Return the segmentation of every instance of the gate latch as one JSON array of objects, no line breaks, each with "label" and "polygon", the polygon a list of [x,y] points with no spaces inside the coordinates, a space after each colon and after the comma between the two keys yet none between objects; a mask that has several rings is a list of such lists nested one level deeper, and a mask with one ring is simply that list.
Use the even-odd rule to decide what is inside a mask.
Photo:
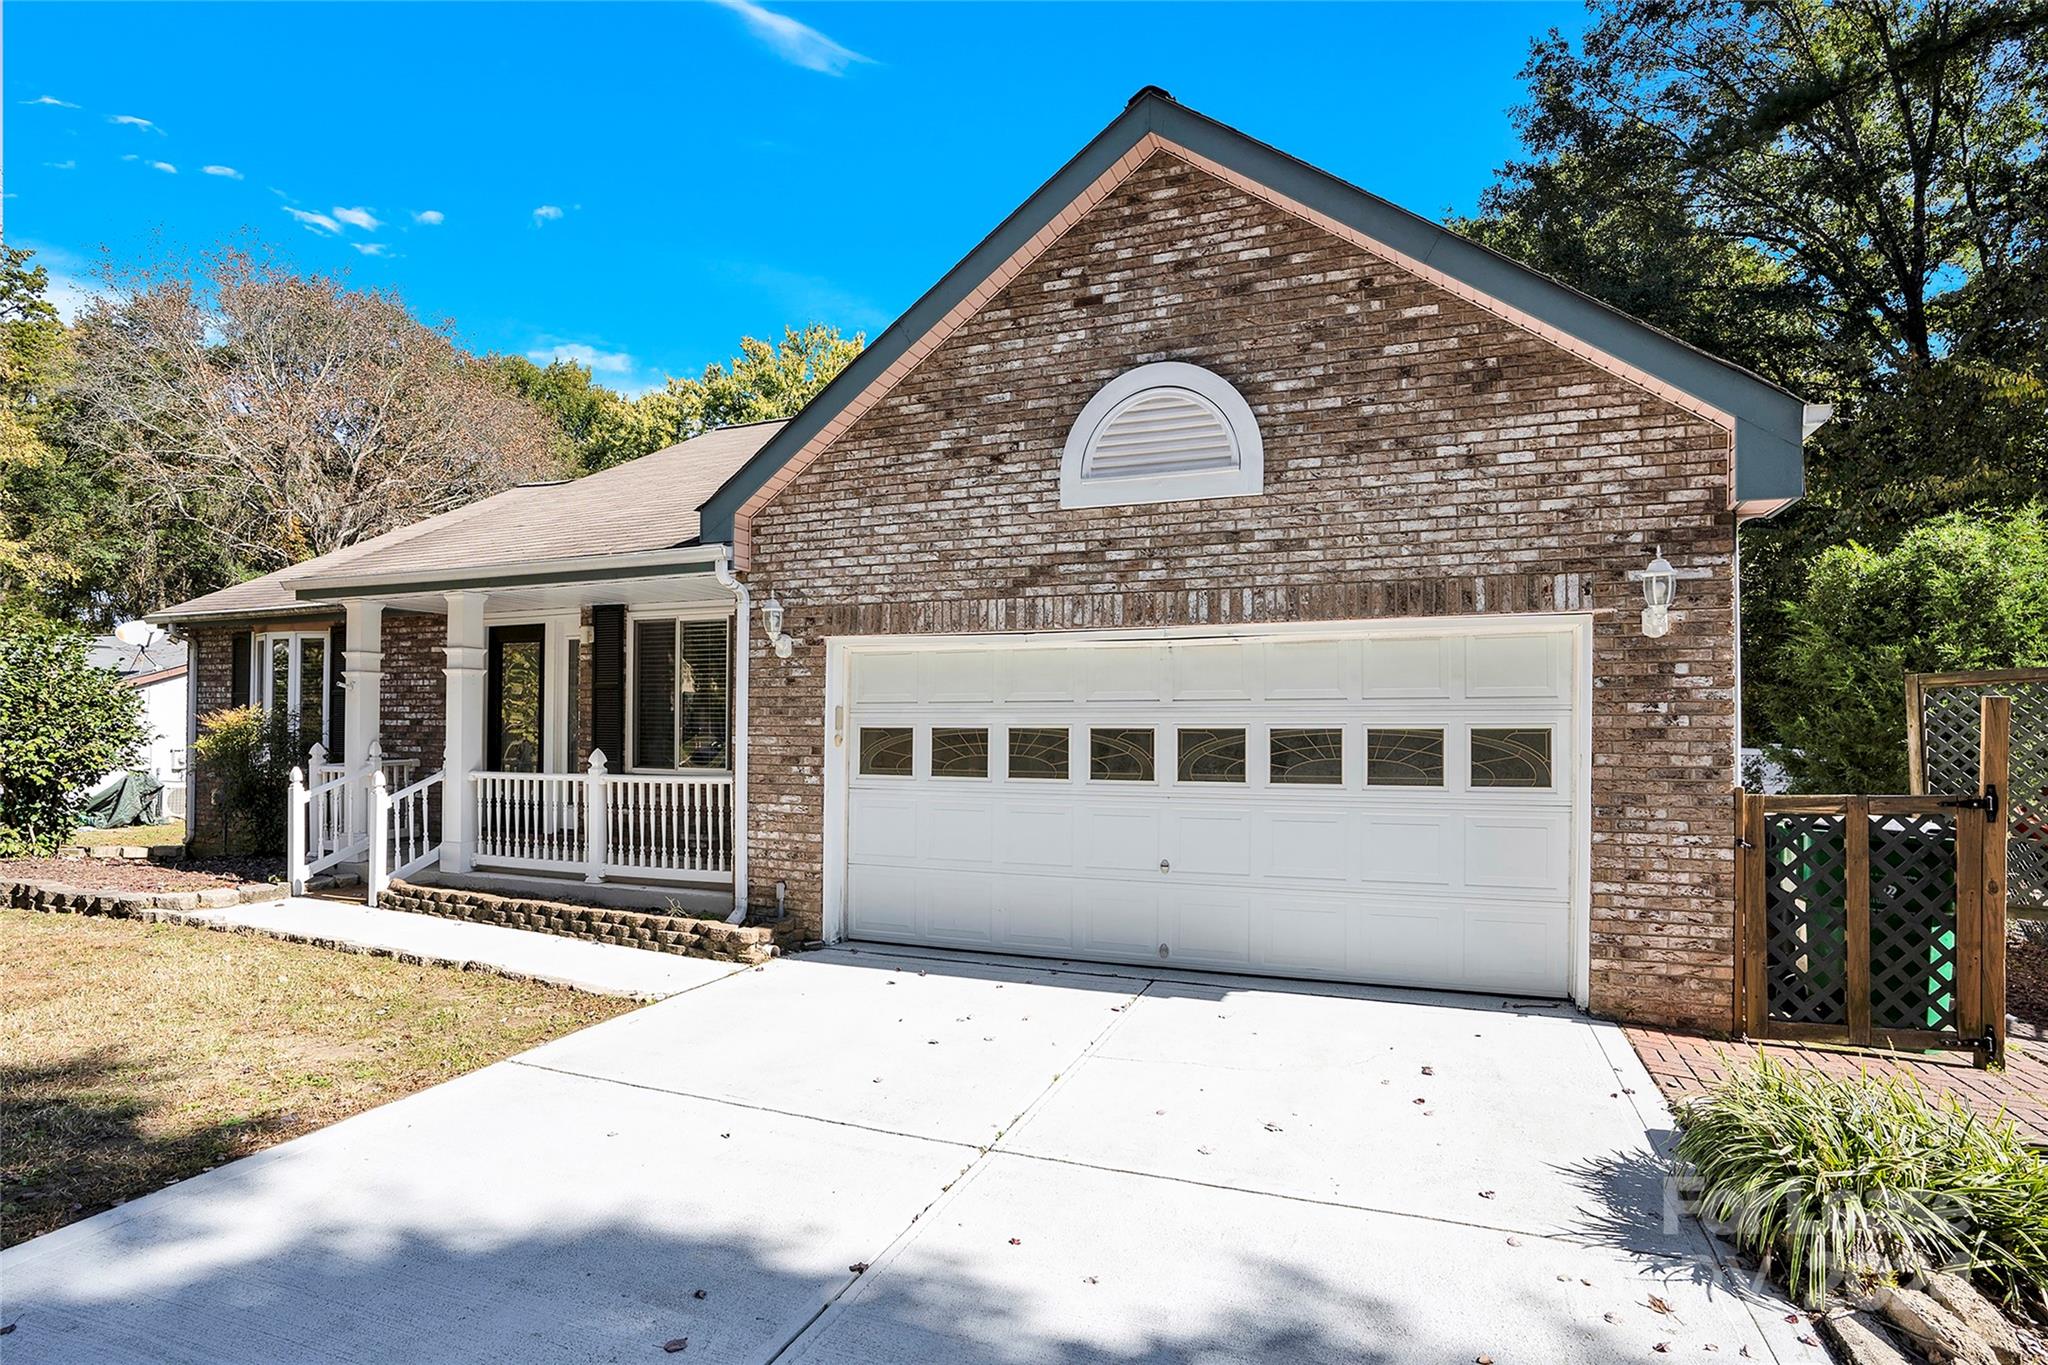
[{"label": "gate latch", "polygon": [[1975,797],[1955,798],[1939,800],[1933,804],[1943,807],[1983,810],[1990,816],[1995,817],[1999,809],[1999,800],[1996,784],[1987,786],[1983,794]]}]

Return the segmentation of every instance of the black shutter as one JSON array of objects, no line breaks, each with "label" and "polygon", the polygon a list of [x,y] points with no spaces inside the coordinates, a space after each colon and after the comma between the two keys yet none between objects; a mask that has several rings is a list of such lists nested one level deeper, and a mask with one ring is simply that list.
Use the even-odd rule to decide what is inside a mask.
[{"label": "black shutter", "polygon": [[230,694],[231,705],[238,708],[248,706],[251,700],[251,655],[253,639],[251,632],[239,631],[232,636]]},{"label": "black shutter", "polygon": [[604,753],[609,769],[622,772],[628,765],[625,750],[625,607],[614,605],[592,607],[593,651],[591,674],[592,745]]},{"label": "black shutter", "polygon": [[338,623],[331,628],[328,656],[331,677],[326,705],[323,710],[328,736],[325,743],[331,761],[341,762],[345,754],[346,694],[344,675],[346,624]]}]

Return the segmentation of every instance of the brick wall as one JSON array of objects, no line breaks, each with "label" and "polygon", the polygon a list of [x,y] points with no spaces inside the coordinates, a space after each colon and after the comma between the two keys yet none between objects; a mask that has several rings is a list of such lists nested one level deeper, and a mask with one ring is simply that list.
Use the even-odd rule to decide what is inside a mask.
[{"label": "brick wall", "polygon": [[[785,881],[793,913],[821,926],[824,640],[832,635],[1267,622],[1559,610],[1594,611],[1592,1004],[1600,1013],[1725,1029],[1730,1021],[1732,896],[1727,793],[1734,779],[1735,645],[1728,439],[1722,430],[1165,154],[1158,154],[969,321],[755,518],[751,578],[784,600],[797,652],[778,661],[755,635],[751,677],[750,900],[767,906]],[[1061,446],[1083,403],[1117,372],[1160,359],[1198,363],[1235,382],[1258,418],[1265,443],[1266,491],[1262,497],[1166,506],[1061,510],[1057,492]],[[1677,565],[1709,576],[1686,580],[1671,635],[1651,642],[1638,633],[1639,589],[1625,578],[1660,544]]]}]

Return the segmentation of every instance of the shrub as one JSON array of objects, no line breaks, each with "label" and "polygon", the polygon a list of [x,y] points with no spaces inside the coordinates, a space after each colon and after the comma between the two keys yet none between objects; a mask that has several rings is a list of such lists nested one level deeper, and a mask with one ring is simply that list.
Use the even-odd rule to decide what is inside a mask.
[{"label": "shrub", "polygon": [[293,768],[303,765],[307,752],[319,736],[301,725],[297,713],[249,706],[213,712],[202,718],[194,752],[215,784],[221,823],[219,833],[224,846],[234,851],[273,854],[284,853],[289,812],[289,777]]},{"label": "shrub", "polygon": [[2025,1144],[2011,1121],[1980,1119],[1950,1095],[1931,1103],[1915,1084],[1893,1079],[1839,1079],[1761,1057],[1680,1110],[1679,1167],[1696,1180],[1700,1215],[1766,1260],[1782,1259],[1787,1281],[1803,1303],[1817,1308],[1831,1284],[1850,1277],[1908,1276],[1924,1267],[1969,1269],[2010,1304],[2039,1308],[2048,1276],[2048,1160]]},{"label": "shrub", "polygon": [[82,800],[97,781],[132,762],[146,739],[139,695],[110,671],[91,665],[87,656],[89,637],[83,632],[15,607],[0,613],[0,855],[50,852],[72,832]]},{"label": "shrub", "polygon": [[1773,742],[1767,752],[1787,769],[1793,791],[1906,791],[1904,674],[2048,665],[2048,512],[2037,502],[2002,518],[1985,519],[1959,513],[1922,523],[1886,554],[1855,544],[1833,547],[1814,559],[1802,597],[1787,607],[1789,630],[1771,670],[1785,683],[1761,691],[1756,700]]}]

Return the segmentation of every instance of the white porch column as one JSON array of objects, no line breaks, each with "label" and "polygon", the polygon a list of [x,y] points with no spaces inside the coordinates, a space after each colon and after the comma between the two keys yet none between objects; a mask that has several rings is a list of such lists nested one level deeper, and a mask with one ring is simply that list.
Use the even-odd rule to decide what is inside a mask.
[{"label": "white porch column", "polygon": [[[371,748],[381,733],[381,682],[382,674],[381,621],[384,605],[375,601],[351,600],[345,604],[346,620],[342,666],[345,694],[344,751],[341,757],[345,772],[360,772],[371,760]],[[348,791],[349,812],[348,827],[356,831],[368,829],[368,786]]]},{"label": "white porch column", "polygon": [[441,868],[456,872],[470,871],[476,839],[475,800],[468,776],[483,767],[487,637],[484,622],[485,593],[451,592],[446,594],[446,695]]}]

